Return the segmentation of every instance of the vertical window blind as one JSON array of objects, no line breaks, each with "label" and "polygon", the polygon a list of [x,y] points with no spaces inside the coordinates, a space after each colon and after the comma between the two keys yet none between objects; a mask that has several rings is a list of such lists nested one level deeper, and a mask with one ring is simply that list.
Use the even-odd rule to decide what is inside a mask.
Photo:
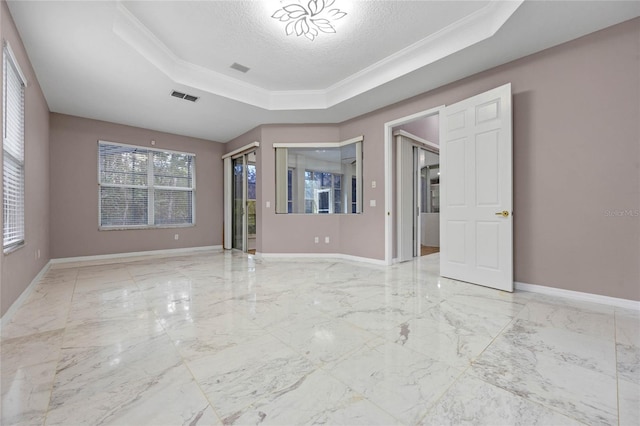
[{"label": "vertical window blind", "polygon": [[25,217],[24,198],[25,176],[24,135],[24,90],[25,84],[17,65],[7,46],[4,46],[3,51],[3,149],[3,247],[5,251],[23,243],[25,238]]},{"label": "vertical window blind", "polygon": [[195,178],[195,155],[186,153],[154,150],[145,148],[100,141],[99,146],[99,195],[100,227],[104,229],[161,226],[177,226],[194,224]]}]

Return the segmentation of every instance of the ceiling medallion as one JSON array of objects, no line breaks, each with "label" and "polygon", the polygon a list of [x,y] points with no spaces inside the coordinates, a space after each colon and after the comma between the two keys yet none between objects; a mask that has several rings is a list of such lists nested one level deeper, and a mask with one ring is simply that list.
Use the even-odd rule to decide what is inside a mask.
[{"label": "ceiling medallion", "polygon": [[282,22],[286,22],[285,31],[287,35],[297,34],[295,36],[304,36],[312,41],[318,36],[320,32],[327,33],[336,33],[335,29],[332,23],[344,17],[348,14],[337,8],[330,8],[336,0],[309,0],[307,4],[305,0],[298,2],[292,2],[277,10],[271,17]]}]

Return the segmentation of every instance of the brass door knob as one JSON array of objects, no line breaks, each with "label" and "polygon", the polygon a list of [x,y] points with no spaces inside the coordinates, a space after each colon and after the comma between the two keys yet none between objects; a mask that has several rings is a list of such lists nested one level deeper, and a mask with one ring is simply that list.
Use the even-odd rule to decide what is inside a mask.
[{"label": "brass door knob", "polygon": [[505,210],[501,211],[503,212],[496,212],[495,215],[498,215],[506,218],[507,217],[509,216],[509,212]]}]

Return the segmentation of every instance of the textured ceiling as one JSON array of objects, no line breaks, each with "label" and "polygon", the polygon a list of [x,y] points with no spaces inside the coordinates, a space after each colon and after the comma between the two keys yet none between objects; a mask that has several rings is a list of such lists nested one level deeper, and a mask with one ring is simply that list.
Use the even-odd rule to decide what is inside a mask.
[{"label": "textured ceiling", "polygon": [[[285,36],[284,24],[270,17],[282,4],[277,1],[230,2],[218,1],[193,3],[175,2],[123,2],[124,6],[147,28],[178,57],[186,61],[270,90],[305,90],[324,89],[377,62],[433,34],[483,8],[489,1],[458,1],[452,8],[452,2],[420,1],[365,1],[351,2],[337,0],[333,6],[347,12],[347,16],[336,22],[336,34],[320,34],[313,42],[303,37]],[[244,75],[228,68],[234,61],[252,69]]]},{"label": "textured ceiling", "polygon": [[[52,111],[225,142],[262,123],[308,123],[339,122],[495,66],[640,15],[640,2],[634,1],[486,1],[358,1],[336,0],[335,6],[349,13],[335,24],[336,34],[319,34],[315,41],[285,34],[284,25],[270,16],[285,3],[274,1],[141,1],[137,2],[91,1],[8,1],[10,9]],[[172,89],[201,97],[195,104],[169,96]],[[245,75],[228,67],[235,62],[252,68]]]}]

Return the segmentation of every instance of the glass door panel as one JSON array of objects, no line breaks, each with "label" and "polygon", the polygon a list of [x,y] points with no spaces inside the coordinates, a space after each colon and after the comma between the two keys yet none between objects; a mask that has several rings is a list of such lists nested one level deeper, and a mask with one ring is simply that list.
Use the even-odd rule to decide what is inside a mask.
[{"label": "glass door panel", "polygon": [[248,156],[248,161],[246,169],[247,173],[247,198],[246,202],[247,222],[247,227],[246,231],[247,237],[246,251],[249,251],[253,253],[256,248],[256,176],[255,153],[250,153]]},{"label": "glass door panel", "polygon": [[233,233],[232,242],[232,248],[244,251],[243,236],[244,199],[245,177],[244,155],[233,160],[233,212],[232,229]]},{"label": "glass door panel", "polygon": [[232,248],[248,252],[255,253],[256,243],[256,158],[255,151],[247,154],[242,154],[233,159],[233,204],[232,227]]}]

